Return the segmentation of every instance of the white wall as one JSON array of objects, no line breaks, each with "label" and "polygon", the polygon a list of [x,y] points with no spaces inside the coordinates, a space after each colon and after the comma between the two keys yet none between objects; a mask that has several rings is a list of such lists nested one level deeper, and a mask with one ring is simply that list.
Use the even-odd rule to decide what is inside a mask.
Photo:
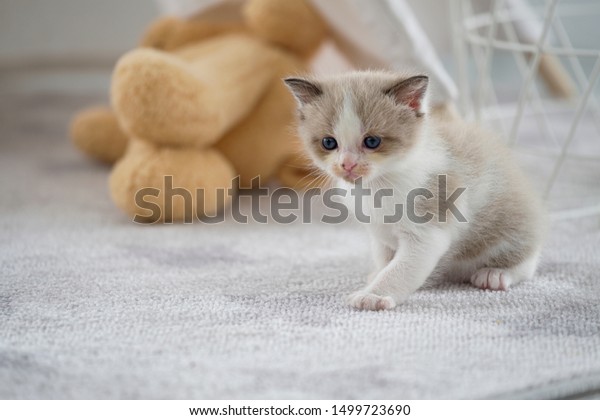
[{"label": "white wall", "polygon": [[136,44],[145,26],[158,15],[156,6],[153,0],[0,0],[0,64],[7,64],[32,61],[58,61],[63,59],[88,60],[110,59],[116,57]]},{"label": "white wall", "polygon": [[[136,44],[146,25],[158,16],[158,9],[154,0],[0,0],[0,64],[71,60],[84,61],[112,60]],[[446,51],[450,48],[448,2],[444,0],[408,0],[432,41],[436,47]]]}]

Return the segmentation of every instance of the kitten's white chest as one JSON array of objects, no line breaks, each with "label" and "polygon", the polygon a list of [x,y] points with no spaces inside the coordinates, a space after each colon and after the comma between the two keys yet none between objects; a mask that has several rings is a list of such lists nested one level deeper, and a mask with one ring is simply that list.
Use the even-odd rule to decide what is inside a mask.
[{"label": "kitten's white chest", "polygon": [[401,193],[397,188],[378,188],[358,186],[352,186],[341,182],[337,186],[345,192],[343,202],[350,212],[359,222],[374,225],[383,225],[392,226],[403,222],[406,217],[406,194]]},{"label": "kitten's white chest", "polygon": [[344,193],[343,204],[347,207],[349,212],[361,223],[372,224],[383,223],[385,215],[390,214],[393,210],[394,206],[390,202],[389,197],[384,197],[376,190],[365,187],[350,187],[342,181],[338,186]]}]

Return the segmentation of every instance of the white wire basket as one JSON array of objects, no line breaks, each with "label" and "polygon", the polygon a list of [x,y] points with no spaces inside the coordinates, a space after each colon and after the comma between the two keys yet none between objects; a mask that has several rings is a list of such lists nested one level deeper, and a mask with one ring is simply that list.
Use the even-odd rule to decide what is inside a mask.
[{"label": "white wire basket", "polygon": [[598,97],[600,70],[600,0],[453,0],[452,8],[455,34],[455,53],[461,108],[464,115],[501,131],[541,191],[555,219],[583,217],[600,213],[600,102]]}]

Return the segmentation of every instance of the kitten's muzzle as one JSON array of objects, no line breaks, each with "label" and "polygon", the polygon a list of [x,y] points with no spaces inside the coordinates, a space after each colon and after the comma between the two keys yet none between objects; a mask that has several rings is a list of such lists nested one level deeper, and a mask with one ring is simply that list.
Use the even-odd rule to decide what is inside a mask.
[{"label": "kitten's muzzle", "polygon": [[356,180],[359,176],[356,172],[353,172],[356,167],[357,167],[358,163],[354,161],[349,160],[345,160],[340,164],[342,171],[342,172],[341,176],[347,181],[352,181]]},{"label": "kitten's muzzle", "polygon": [[351,182],[353,182],[360,177],[362,176],[353,172],[347,172],[342,176],[344,180]]},{"label": "kitten's muzzle", "polygon": [[360,177],[365,175],[367,171],[363,165],[358,165],[357,163],[347,164],[342,163],[335,168],[336,175],[342,178],[347,181],[352,182]]}]

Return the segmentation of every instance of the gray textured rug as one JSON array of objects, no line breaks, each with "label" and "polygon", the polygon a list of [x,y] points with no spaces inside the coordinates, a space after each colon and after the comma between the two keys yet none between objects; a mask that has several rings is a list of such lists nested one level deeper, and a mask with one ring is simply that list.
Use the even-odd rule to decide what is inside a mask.
[{"label": "gray textured rug", "polygon": [[538,276],[506,293],[477,290],[466,284],[446,284],[417,292],[407,303],[390,312],[368,313],[353,310],[343,304],[343,297],[359,285],[368,272],[369,252],[362,229],[356,225],[248,225],[136,226],[112,206],[107,193],[107,169],[91,164],[71,148],[65,137],[65,124],[70,113],[88,100],[51,95],[3,95],[0,103],[0,398],[388,398],[561,398],[592,394],[600,388],[600,232],[598,218],[558,224],[553,229]]}]

